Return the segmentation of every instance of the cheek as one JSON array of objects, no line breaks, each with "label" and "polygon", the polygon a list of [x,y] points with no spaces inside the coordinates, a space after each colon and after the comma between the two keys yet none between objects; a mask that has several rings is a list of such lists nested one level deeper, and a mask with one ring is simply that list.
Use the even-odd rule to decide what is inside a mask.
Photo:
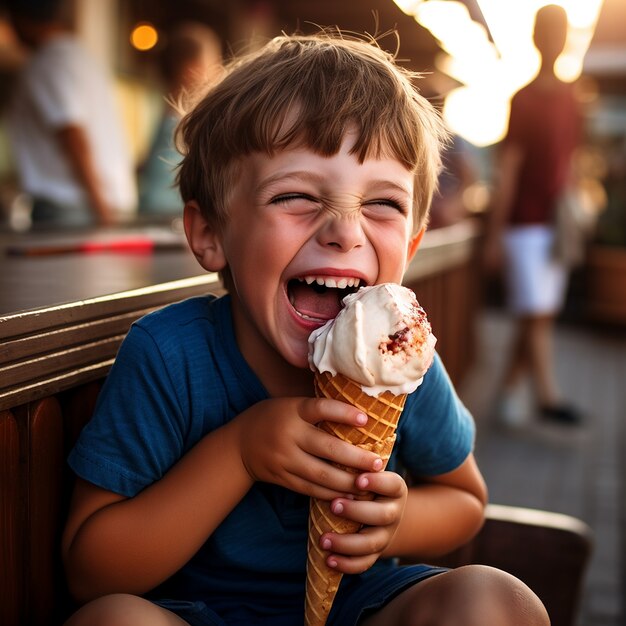
[{"label": "cheek", "polygon": [[247,298],[259,299],[259,293],[274,293],[281,281],[284,270],[287,265],[290,254],[287,241],[279,241],[269,235],[263,236],[258,230],[254,237],[248,237],[244,240],[232,241],[227,251],[230,267],[238,289],[243,296],[244,291]]},{"label": "cheek", "polygon": [[404,229],[381,229],[370,232],[369,237],[375,250],[381,270],[387,268],[390,270],[395,269],[401,273],[403,272],[407,257],[408,244],[409,238]]}]

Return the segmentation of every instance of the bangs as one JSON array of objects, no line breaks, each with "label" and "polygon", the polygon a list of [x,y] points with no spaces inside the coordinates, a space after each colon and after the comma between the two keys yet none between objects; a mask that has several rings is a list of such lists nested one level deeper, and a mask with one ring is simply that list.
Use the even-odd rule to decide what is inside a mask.
[{"label": "bangs", "polygon": [[[213,88],[182,121],[177,134],[185,156],[179,172],[180,189],[184,200],[195,199],[223,217],[226,188],[224,178],[232,178],[239,158],[255,152],[270,154],[288,147],[305,147],[324,156],[338,154],[347,131],[356,133],[352,151],[361,163],[368,158],[394,158],[420,179],[417,186],[424,197],[415,199],[427,209],[440,165],[439,149],[446,136],[442,123],[430,103],[419,94],[413,83],[417,75],[395,65],[393,57],[370,40],[355,39],[323,33],[315,36],[280,37],[271,41],[260,51],[239,59],[227,67],[223,80]],[[201,188],[214,192],[211,197],[198,197]]]},{"label": "bangs", "polygon": [[[353,150],[360,161],[385,155],[394,157],[410,170],[417,168],[419,158],[415,141],[422,139],[415,108],[423,106],[414,97],[413,89],[403,88],[398,72],[389,62],[391,56],[376,47],[368,46],[367,54],[376,59],[376,63],[364,64],[361,59],[363,50],[362,41],[356,50],[351,49],[349,39],[344,47],[320,45],[319,40],[309,42],[305,39],[285,42],[272,54],[275,64],[256,69],[251,76],[244,77],[235,72],[240,88],[223,113],[222,124],[229,136],[223,139],[238,155],[259,151],[270,153],[294,145],[303,145],[324,156],[337,154],[347,130],[356,130],[356,140]],[[236,79],[234,74],[225,80],[224,88],[228,89],[229,78]]]}]

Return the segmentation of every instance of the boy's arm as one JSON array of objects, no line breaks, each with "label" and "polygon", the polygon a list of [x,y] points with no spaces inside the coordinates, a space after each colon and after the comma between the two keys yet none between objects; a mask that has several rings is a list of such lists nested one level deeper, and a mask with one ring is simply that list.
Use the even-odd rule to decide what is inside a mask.
[{"label": "boy's arm", "polygon": [[253,481],[243,465],[236,440],[238,436],[236,424],[231,422],[202,439],[162,478],[132,498],[125,498],[81,480],[77,484],[64,534],[62,548],[70,590],[77,600],[84,601],[115,591],[142,593],[157,585],[187,562],[217,526],[247,492]]},{"label": "boy's arm", "polygon": [[96,168],[86,132],[80,125],[67,125],[57,130],[57,136],[62,150],[66,156],[70,165],[86,192],[98,223],[105,225],[113,224],[114,218],[112,210],[106,201]]},{"label": "boy's arm", "polygon": [[391,543],[385,552],[385,556],[397,556],[409,559],[425,559],[440,556],[449,552],[469,541],[481,528],[484,518],[484,509],[487,502],[487,489],[475,461],[473,454],[470,454],[460,467],[448,473],[425,479],[419,484],[410,487],[402,520]]},{"label": "boy's arm", "polygon": [[327,420],[359,426],[365,418],[351,405],[333,400],[304,398],[285,398],[259,402],[228,423],[205,436],[161,478],[132,498],[126,498],[83,481],[77,485],[64,535],[62,548],[70,590],[77,600],[85,601],[111,592],[144,593],[172,575],[190,559],[248,491],[256,479],[270,482],[316,497],[334,498],[354,490],[354,474],[330,465],[326,461],[370,471],[383,466],[377,455],[336,439],[315,426],[316,421]]}]

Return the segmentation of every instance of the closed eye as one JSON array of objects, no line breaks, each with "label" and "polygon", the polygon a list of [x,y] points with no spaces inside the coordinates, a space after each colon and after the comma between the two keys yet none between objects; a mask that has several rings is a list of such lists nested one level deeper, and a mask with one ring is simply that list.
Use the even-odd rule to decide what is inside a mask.
[{"label": "closed eye", "polygon": [[317,200],[311,196],[307,194],[301,193],[286,193],[288,194],[283,194],[273,197],[270,201],[271,204],[287,204],[293,201],[300,200],[300,201],[317,202]]},{"label": "closed eye", "polygon": [[408,214],[408,211],[403,203],[393,199],[389,198],[379,198],[381,199],[370,200],[364,203],[364,206],[373,207],[379,206],[391,208],[396,210],[404,215]]}]

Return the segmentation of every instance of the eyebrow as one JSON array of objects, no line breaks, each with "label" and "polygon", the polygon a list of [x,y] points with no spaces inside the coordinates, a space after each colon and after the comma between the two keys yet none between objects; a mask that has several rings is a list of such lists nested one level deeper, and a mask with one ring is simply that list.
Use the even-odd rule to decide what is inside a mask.
[{"label": "eyebrow", "polygon": [[397,182],[385,179],[374,179],[369,182],[374,187],[390,187],[397,191],[410,196],[412,195],[412,190]]},{"label": "eyebrow", "polygon": [[258,190],[263,190],[276,182],[293,180],[297,182],[320,182],[325,177],[307,170],[295,170],[297,171],[282,172],[278,172],[263,179],[258,186]]},{"label": "eyebrow", "polygon": [[[287,172],[279,172],[269,176],[261,181],[257,190],[263,190],[276,182],[294,180],[292,181],[311,182],[316,183],[326,179],[322,175],[306,170],[298,170]],[[412,196],[412,190],[401,184],[392,180],[384,179],[370,179],[367,184],[371,187],[380,188],[384,187],[393,189],[408,196]]]}]

